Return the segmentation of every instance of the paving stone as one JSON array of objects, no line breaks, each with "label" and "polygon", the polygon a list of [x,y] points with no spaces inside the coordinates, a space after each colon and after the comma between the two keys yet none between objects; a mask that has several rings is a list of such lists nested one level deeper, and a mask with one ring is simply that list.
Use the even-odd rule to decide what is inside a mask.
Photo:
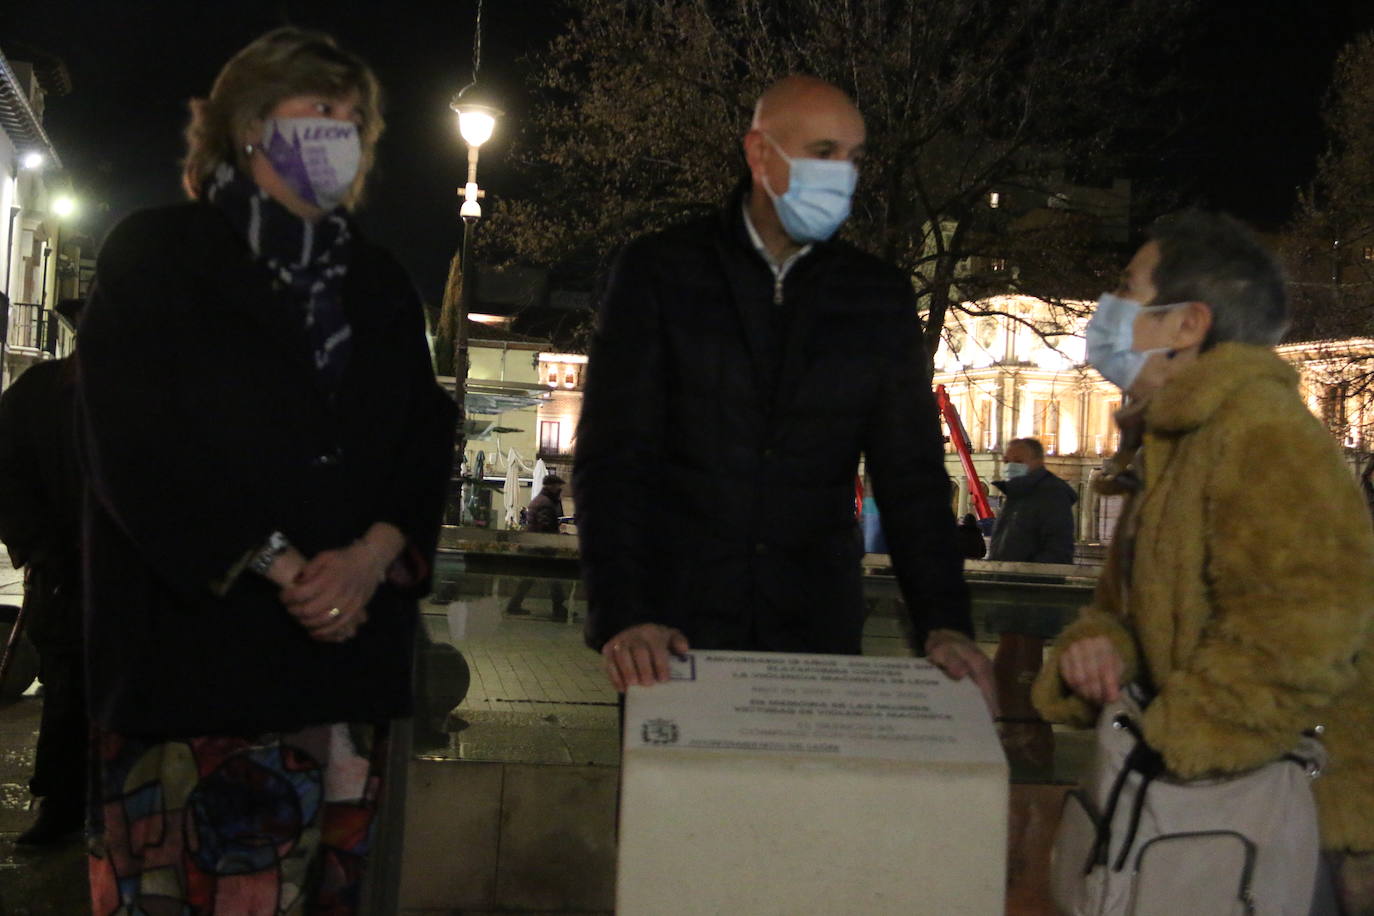
[{"label": "paving stone", "polygon": [[504,767],[497,764],[462,764],[415,761],[409,775],[405,843],[402,852],[401,911],[430,909],[435,912],[456,912],[452,907],[490,908],[496,905],[496,883],[500,829],[500,809]]},{"label": "paving stone", "polygon": [[[554,767],[507,765],[503,795],[500,858],[498,869],[498,898],[505,907],[518,910],[541,909],[569,911],[603,910],[614,905],[615,846],[613,842],[618,772],[581,767]],[[549,817],[551,811],[561,812],[557,818]]]}]

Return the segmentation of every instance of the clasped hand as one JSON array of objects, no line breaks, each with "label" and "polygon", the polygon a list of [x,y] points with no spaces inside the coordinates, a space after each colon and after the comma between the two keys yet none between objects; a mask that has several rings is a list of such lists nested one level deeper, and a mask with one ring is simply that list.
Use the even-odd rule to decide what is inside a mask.
[{"label": "clasped hand", "polygon": [[360,540],[347,547],[323,551],[308,560],[293,548],[279,557],[269,572],[269,578],[281,586],[280,598],[285,608],[307,631],[312,638],[326,642],[343,642],[353,638],[367,618],[366,608],[384,576],[385,568],[379,556]]}]

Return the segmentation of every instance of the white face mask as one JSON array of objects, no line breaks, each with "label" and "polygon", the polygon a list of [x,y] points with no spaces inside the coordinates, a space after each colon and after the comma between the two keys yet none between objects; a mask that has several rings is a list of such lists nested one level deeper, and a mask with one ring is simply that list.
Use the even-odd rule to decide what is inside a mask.
[{"label": "white face mask", "polygon": [[1136,318],[1140,312],[1172,309],[1187,303],[1146,306],[1105,291],[1099,298],[1097,307],[1085,329],[1087,361],[1105,378],[1123,390],[1130,389],[1148,359],[1156,353],[1168,352],[1169,348],[1159,348],[1143,351],[1133,350],[1133,329]]},{"label": "white face mask", "polygon": [[1004,466],[1004,473],[1007,480],[1012,480],[1024,476],[1029,473],[1029,469],[1026,464],[1019,462],[1006,462]]},{"label": "white face mask", "polygon": [[262,142],[259,147],[278,174],[302,199],[324,210],[331,210],[340,205],[351,188],[360,168],[362,155],[358,126],[352,122],[320,117],[270,118],[263,122]]}]

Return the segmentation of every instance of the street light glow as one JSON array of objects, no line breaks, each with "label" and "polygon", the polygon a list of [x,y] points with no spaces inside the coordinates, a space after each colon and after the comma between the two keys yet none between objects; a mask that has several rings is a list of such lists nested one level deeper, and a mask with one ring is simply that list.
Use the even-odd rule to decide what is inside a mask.
[{"label": "street light glow", "polygon": [[486,110],[471,109],[459,111],[459,126],[460,132],[466,142],[471,146],[479,147],[491,137],[494,131],[495,117]]},{"label": "street light glow", "polygon": [[465,88],[454,97],[450,104],[451,109],[457,113],[460,133],[470,148],[477,148],[489,140],[493,134],[496,121],[502,114],[501,110],[487,103],[475,83]]},{"label": "street light glow", "polygon": [[51,206],[52,212],[60,218],[65,218],[72,215],[77,209],[76,201],[68,195],[61,195],[54,199]]},{"label": "street light glow", "polygon": [[40,168],[44,163],[45,159],[41,152],[31,151],[22,156],[21,164],[24,169],[32,170]]}]

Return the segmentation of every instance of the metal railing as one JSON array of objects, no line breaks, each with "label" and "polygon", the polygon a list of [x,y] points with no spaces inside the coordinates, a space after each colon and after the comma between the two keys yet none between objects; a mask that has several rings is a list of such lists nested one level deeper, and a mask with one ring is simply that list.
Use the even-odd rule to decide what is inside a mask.
[{"label": "metal railing", "polygon": [[27,348],[44,351],[55,356],[59,335],[59,327],[56,312],[40,304],[26,303],[11,303],[3,326],[4,334],[3,341],[8,348]]},{"label": "metal railing", "polygon": [[573,460],[575,451],[571,445],[565,448],[546,448],[542,447],[536,450],[536,457],[547,462],[564,462],[569,463]]}]

